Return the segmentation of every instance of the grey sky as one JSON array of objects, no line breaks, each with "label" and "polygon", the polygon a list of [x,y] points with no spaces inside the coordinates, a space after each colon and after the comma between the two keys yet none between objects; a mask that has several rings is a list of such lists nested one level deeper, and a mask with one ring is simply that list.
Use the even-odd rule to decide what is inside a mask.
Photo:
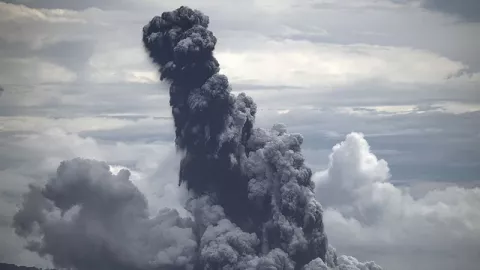
[{"label": "grey sky", "polygon": [[[473,207],[479,201],[480,167],[480,53],[480,1],[412,0],[407,1],[379,0],[313,0],[181,1],[112,1],[11,0],[0,3],[0,239],[7,239],[0,249],[0,261],[29,265],[50,265],[46,261],[24,249],[22,240],[15,236],[8,225],[29,183],[44,183],[62,160],[77,157],[94,158],[112,165],[125,166],[141,175],[148,175],[139,190],[146,193],[160,183],[176,186],[176,170],[166,161],[176,160],[173,149],[173,130],[166,86],[160,83],[154,67],[147,58],[141,45],[141,28],[151,17],[184,4],[201,10],[210,16],[210,27],[218,39],[216,55],[235,92],[245,91],[255,99],[259,108],[257,125],[268,128],[276,122],[284,122],[290,131],[302,133],[305,138],[304,152],[308,162],[317,172],[328,169],[332,146],[343,141],[350,132],[362,132],[376,157],[387,160],[391,176],[387,180],[395,185],[395,192],[406,192],[397,198],[420,197],[411,203],[385,206],[384,210],[412,214],[408,218],[391,221],[386,218],[374,226],[361,223],[361,219],[346,222],[347,212],[331,210],[326,229],[340,252],[347,252],[364,260],[376,260],[387,269],[452,269],[445,258],[450,258],[464,269],[475,269],[479,262],[466,238],[479,239],[480,212]],[[422,252],[417,253],[390,240],[387,229],[424,232],[423,228],[437,228],[439,224],[456,225],[460,238],[451,235],[446,237],[455,249],[434,250],[435,237],[425,237],[424,241],[406,238]],[[146,195],[151,207],[157,209],[175,199],[160,192]],[[355,241],[346,238],[351,232],[364,235]],[[424,219],[418,214],[423,208],[432,214]],[[449,233],[446,227],[441,227],[432,234]],[[419,265],[398,263],[422,259]],[[453,186],[439,196],[435,190]],[[351,204],[367,201],[357,197]],[[371,234],[376,230],[386,233],[379,236]],[[329,206],[327,197],[319,201]],[[352,171],[354,179],[361,172]],[[449,222],[441,223],[446,215]]]}]

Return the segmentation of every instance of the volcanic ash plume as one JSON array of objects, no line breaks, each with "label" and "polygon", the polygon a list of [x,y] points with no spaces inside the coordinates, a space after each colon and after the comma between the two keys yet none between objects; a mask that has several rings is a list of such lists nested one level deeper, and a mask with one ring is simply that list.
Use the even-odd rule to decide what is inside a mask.
[{"label": "volcanic ash plume", "polygon": [[382,269],[372,262],[362,263],[351,257],[337,256],[335,250],[328,245],[323,226],[321,205],[314,198],[312,172],[305,164],[301,153],[302,135],[288,133],[284,125],[277,124],[268,130],[253,127],[257,107],[252,99],[244,94],[232,95],[227,77],[219,74],[220,66],[213,53],[217,40],[208,28],[209,18],[198,11],[183,7],[153,18],[143,29],[143,43],[153,62],[158,65],[161,79],[170,83],[170,103],[175,124],[176,146],[183,154],[179,175],[180,184],[185,183],[193,196],[185,206],[192,217],[182,219],[175,210],[163,210],[153,217],[147,215],[147,203],[143,194],[130,182],[128,170],[113,175],[104,162],[78,159],[62,162],[55,177],[43,188],[32,187],[15,219],[16,233],[30,240],[28,248],[43,255],[50,255],[57,266],[81,269],[252,269],[296,269],[301,270],[326,269],[377,270]]},{"label": "volcanic ash plume", "polygon": [[[232,241],[224,241],[214,253],[201,252],[200,260],[207,269],[244,269],[248,267],[258,267],[263,269],[264,264],[272,265],[276,269],[316,268],[324,262],[333,268],[337,263],[334,253],[328,251],[327,239],[324,233],[321,206],[314,198],[311,170],[305,166],[301,152],[302,136],[298,134],[288,134],[284,125],[274,125],[271,130],[253,129],[256,106],[252,99],[243,94],[236,97],[231,94],[228,79],[219,73],[219,63],[212,54],[217,40],[208,28],[209,18],[200,12],[183,6],[174,11],[164,13],[159,17],[155,17],[143,28],[143,42],[153,61],[158,65],[162,80],[170,82],[170,101],[176,129],[176,143],[179,149],[184,150],[185,156],[181,163],[180,182],[185,182],[190,190],[197,196],[209,196],[214,204],[220,205],[225,211],[226,218],[238,226],[228,232],[231,236]],[[241,245],[234,243],[246,232],[252,237]],[[227,249],[233,256],[226,256]],[[210,241],[218,242],[218,237]]]}]

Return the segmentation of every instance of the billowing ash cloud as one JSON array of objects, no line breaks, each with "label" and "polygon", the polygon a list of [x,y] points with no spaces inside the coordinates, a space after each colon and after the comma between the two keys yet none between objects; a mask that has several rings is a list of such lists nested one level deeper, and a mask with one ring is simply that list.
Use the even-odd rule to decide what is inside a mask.
[{"label": "billowing ash cloud", "polygon": [[193,196],[185,206],[192,217],[182,219],[175,210],[162,210],[154,217],[147,215],[147,201],[129,180],[129,172],[124,170],[115,175],[111,174],[106,163],[78,159],[62,162],[55,177],[43,188],[32,187],[15,219],[16,233],[29,239],[29,248],[43,255],[50,255],[57,266],[81,269],[293,269],[382,269],[372,262],[362,263],[351,257],[337,256],[335,250],[328,245],[323,226],[321,205],[314,198],[312,172],[305,164],[301,153],[302,135],[288,133],[284,125],[276,124],[269,130],[253,128],[256,106],[252,99],[244,94],[232,95],[227,77],[219,74],[220,66],[213,54],[217,38],[208,29],[209,18],[200,12],[186,7],[182,7],[153,18],[143,29],[143,42],[153,62],[158,65],[161,79],[170,83],[170,103],[175,124],[176,146],[184,154],[179,175],[180,183],[185,183]]},{"label": "billowing ash cloud", "polygon": [[197,195],[211,194],[213,200],[224,208],[227,216],[243,230],[254,233],[258,236],[261,244],[257,245],[263,254],[279,248],[275,256],[280,257],[283,251],[288,254],[286,263],[303,265],[318,257],[325,261],[327,242],[323,229],[321,206],[314,199],[311,177],[312,173],[304,164],[300,149],[303,139],[299,134],[288,134],[283,126],[277,125],[270,131],[252,128],[256,107],[252,99],[243,94],[236,97],[230,93],[230,88],[227,77],[219,74],[219,64],[212,54],[217,40],[207,28],[209,19],[200,12],[182,7],[172,12],[168,12],[152,19],[150,23],[144,27],[143,41],[152,59],[160,68],[161,78],[170,82],[170,103],[175,122],[177,147],[185,151],[185,157],[182,161],[180,180]]},{"label": "billowing ash cloud", "polygon": [[197,244],[192,231],[193,224],[190,219],[181,218],[175,210],[165,209],[153,217],[149,217],[146,199],[129,179],[130,171],[122,170],[116,176],[111,173],[106,163],[90,160],[74,159],[61,163],[56,174],[43,189],[30,185],[30,191],[26,194],[21,210],[14,216],[14,226],[18,235],[25,236],[28,240],[28,248],[42,255],[47,254],[52,256],[53,262],[57,267],[75,267],[79,269],[149,269],[155,266],[166,266],[170,269],[188,266],[192,261]]}]

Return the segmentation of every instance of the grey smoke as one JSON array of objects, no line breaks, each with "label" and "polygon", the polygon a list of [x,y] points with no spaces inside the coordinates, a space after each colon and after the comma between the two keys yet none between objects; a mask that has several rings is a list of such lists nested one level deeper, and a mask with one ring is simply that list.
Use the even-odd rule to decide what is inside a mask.
[{"label": "grey smoke", "polygon": [[[207,29],[209,18],[200,12],[186,7],[181,7],[173,12],[166,12],[154,18],[144,27],[143,36],[144,44],[152,59],[159,67],[162,80],[167,80],[170,84],[170,102],[176,128],[176,146],[186,153],[181,165],[180,181],[186,183],[188,188],[198,196],[211,195],[214,203],[222,206],[227,217],[243,231],[257,235],[261,244],[255,244],[248,249],[260,249],[260,253],[267,254],[273,250],[279,249],[286,253],[290,264],[300,267],[318,257],[325,261],[327,246],[327,239],[323,231],[322,210],[313,194],[312,171],[305,166],[300,150],[303,139],[300,134],[287,134],[285,126],[277,125],[270,131],[252,128],[256,110],[256,106],[252,99],[243,94],[236,97],[230,93],[230,87],[227,77],[219,74],[219,63],[212,54],[217,41],[212,32]],[[216,268],[226,266],[220,263]]]},{"label": "grey smoke", "polygon": [[41,255],[51,255],[54,265],[58,267],[74,267],[78,269],[150,269],[157,266],[180,267],[186,267],[192,260],[191,256],[195,256],[196,241],[192,232],[192,223],[190,219],[181,218],[175,210],[164,209],[155,216],[149,218],[146,199],[129,179],[130,171],[122,170],[116,176],[111,173],[107,164],[100,161],[78,159],[62,162],[53,178],[42,189],[30,185],[30,191],[26,194],[21,210],[14,216],[14,224],[17,234],[26,237],[28,241],[27,248]]},{"label": "grey smoke", "polygon": [[79,269],[294,269],[348,269],[377,270],[381,268],[372,262],[362,263],[351,257],[337,256],[335,250],[329,245],[324,231],[321,205],[315,200],[311,169],[306,166],[301,151],[303,137],[299,134],[290,134],[284,125],[277,124],[268,130],[253,127],[256,109],[253,99],[243,94],[232,96],[227,77],[218,73],[221,66],[212,54],[217,40],[208,28],[209,18],[199,11],[184,7],[153,18],[143,29],[143,42],[154,63],[158,65],[161,79],[170,83],[170,103],[175,124],[176,146],[183,154],[179,176],[180,183],[185,183],[192,196],[185,206],[191,217],[182,217],[174,210],[164,209],[154,216],[149,216],[147,200],[129,179],[130,173],[124,169],[116,175],[111,173],[107,164],[98,161],[78,159],[61,162],[56,175],[43,187],[31,186],[19,211],[14,218],[15,232],[28,240],[28,248],[43,256],[50,256],[55,266]]}]

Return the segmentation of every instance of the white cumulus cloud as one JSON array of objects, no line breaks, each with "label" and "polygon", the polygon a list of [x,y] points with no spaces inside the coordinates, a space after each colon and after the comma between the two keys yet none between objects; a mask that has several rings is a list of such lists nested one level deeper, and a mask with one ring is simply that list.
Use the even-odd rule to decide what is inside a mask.
[{"label": "white cumulus cloud", "polygon": [[[444,254],[456,253],[463,254],[480,244],[480,209],[480,189],[454,186],[428,191],[423,197],[415,198],[405,189],[398,188],[389,182],[390,172],[387,161],[377,158],[372,152],[362,133],[350,133],[345,140],[333,147],[333,151],[329,157],[328,169],[314,174],[317,198],[325,208],[325,226],[332,243],[341,249],[348,250],[361,247],[365,250],[373,249],[380,250],[384,253],[395,253],[397,261],[402,259],[402,253],[398,250],[427,250],[431,253]],[[377,253],[376,261],[381,263],[387,256]]]}]

